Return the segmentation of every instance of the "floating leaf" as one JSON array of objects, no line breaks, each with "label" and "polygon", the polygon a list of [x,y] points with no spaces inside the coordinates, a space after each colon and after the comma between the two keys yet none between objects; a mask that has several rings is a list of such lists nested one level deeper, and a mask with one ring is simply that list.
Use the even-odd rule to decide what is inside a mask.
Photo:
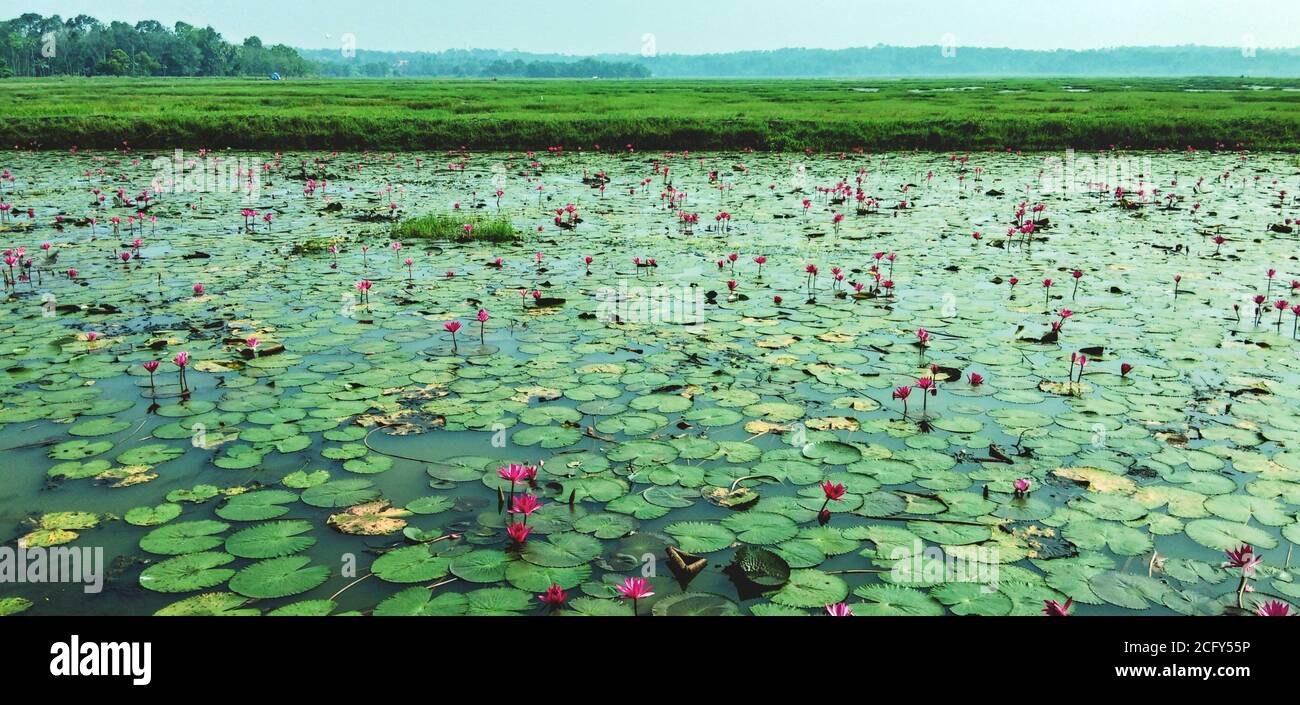
[{"label": "floating leaf", "polygon": [[172,503],[165,503],[152,507],[137,507],[127,511],[123,517],[127,523],[137,526],[152,526],[165,523],[179,516],[183,510],[180,505]]},{"label": "floating leaf", "polygon": [[235,570],[219,568],[235,560],[233,555],[219,552],[194,552],[168,559],[144,569],[140,575],[139,582],[142,587],[159,592],[185,592],[209,588],[223,583],[228,580],[235,574]]},{"label": "floating leaf", "polygon": [[688,553],[707,553],[721,550],[731,545],[735,540],[735,535],[725,527],[719,525],[702,522],[678,522],[667,526],[664,530],[676,540],[679,548]]},{"label": "floating leaf", "polygon": [[306,592],[325,582],[329,575],[329,569],[324,566],[311,566],[309,557],[290,556],[265,560],[253,564],[241,570],[230,579],[230,589],[239,594],[256,598],[279,598]]},{"label": "floating leaf", "polygon": [[842,601],[848,593],[848,586],[842,579],[817,570],[805,569],[792,571],[788,582],[770,598],[774,603],[791,607],[820,607]]},{"label": "floating leaf", "polygon": [[417,545],[397,549],[380,556],[372,565],[371,570],[378,578],[389,582],[404,583],[433,581],[448,574],[451,560],[446,557],[432,554],[429,547],[424,545]]},{"label": "floating leaf", "polygon": [[269,558],[285,556],[305,550],[317,542],[313,536],[303,536],[313,528],[309,522],[297,520],[264,523],[233,533],[225,542],[226,551],[235,556],[243,558]]},{"label": "floating leaf", "polygon": [[1187,536],[1203,546],[1221,551],[1238,548],[1244,543],[1263,549],[1271,549],[1277,547],[1277,541],[1271,534],[1261,529],[1220,519],[1201,519],[1190,522],[1186,525]]},{"label": "floating leaf", "polygon": [[154,616],[256,616],[260,614],[259,610],[252,608],[242,608],[249,600],[245,597],[231,593],[207,593],[196,595],[174,603],[155,612]]},{"label": "floating leaf", "polygon": [[197,520],[166,525],[152,531],[140,539],[140,548],[148,552],[163,555],[177,555],[207,551],[223,544],[224,540],[216,535],[228,530],[229,524],[210,520]]}]

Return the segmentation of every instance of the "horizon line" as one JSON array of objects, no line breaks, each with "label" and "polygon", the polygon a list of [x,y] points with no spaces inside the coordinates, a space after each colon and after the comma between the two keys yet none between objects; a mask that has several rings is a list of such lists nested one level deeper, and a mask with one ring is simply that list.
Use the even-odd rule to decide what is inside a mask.
[{"label": "horizon line", "polygon": [[[368,49],[357,46],[356,52],[385,53],[417,53],[432,54],[456,51],[479,51],[579,58],[622,57],[649,59],[664,57],[702,57],[785,51],[822,51],[829,52],[882,49],[938,49],[946,46],[937,43],[916,45],[894,44],[863,45],[835,48],[786,46],[763,49],[743,49],[731,51],[698,53],[678,52],[659,52],[652,56],[647,56],[634,52],[603,52],[579,54],[555,51],[536,51],[513,48],[509,49],[486,47],[450,47],[439,49]],[[1104,47],[1037,49],[997,46],[967,45],[958,43],[955,48],[969,50],[993,50],[1048,54],[1060,52],[1089,52],[1152,49],[1199,49],[1240,50],[1242,45],[1176,44],[1123,45]],[[1290,46],[1263,46],[1251,47],[1256,51],[1300,51],[1300,45]],[[293,46],[300,51],[320,51],[337,52],[339,47],[313,47]]]}]

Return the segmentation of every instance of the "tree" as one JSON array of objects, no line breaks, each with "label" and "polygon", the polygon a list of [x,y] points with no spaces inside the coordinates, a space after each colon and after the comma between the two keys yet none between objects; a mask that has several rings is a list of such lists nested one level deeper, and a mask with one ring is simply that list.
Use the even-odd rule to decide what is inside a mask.
[{"label": "tree", "polygon": [[99,75],[122,76],[130,75],[131,69],[131,58],[121,49],[115,48],[110,52],[108,57],[98,62],[95,67],[95,73]]},{"label": "tree", "polygon": [[146,52],[142,50],[136,53],[134,59],[133,74],[139,76],[150,76],[154,75],[162,68],[161,64]]},{"label": "tree", "polygon": [[8,72],[22,76],[65,74],[73,75],[202,76],[261,75],[276,71],[284,75],[306,75],[315,69],[295,49],[282,45],[266,46],[259,37],[253,36],[236,45],[226,41],[215,29],[178,22],[170,29],[156,20],[141,20],[133,24],[115,21],[106,24],[88,15],[78,15],[65,21],[56,15],[45,17],[35,13],[0,22],[0,55]]}]

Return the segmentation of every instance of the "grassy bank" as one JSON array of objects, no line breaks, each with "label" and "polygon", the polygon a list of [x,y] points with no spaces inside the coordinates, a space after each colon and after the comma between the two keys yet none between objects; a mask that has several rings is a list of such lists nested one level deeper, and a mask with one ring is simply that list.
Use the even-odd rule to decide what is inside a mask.
[{"label": "grassy bank", "polygon": [[502,218],[454,217],[442,214],[431,214],[403,220],[393,226],[392,236],[399,241],[424,239],[443,240],[462,242],[472,241],[501,242],[513,241],[519,238],[519,234],[507,219]]},{"label": "grassy bank", "polygon": [[8,79],[0,83],[7,96],[0,108],[0,144],[52,148],[117,146],[123,142],[150,148],[191,147],[281,149],[448,149],[541,149],[551,145],[620,148],[631,142],[639,149],[937,149],[1165,148],[1247,145],[1259,149],[1300,150],[1300,90],[1300,80],[1228,79],[1052,79],[972,80],[656,81],[299,80],[278,82],[231,79]]}]

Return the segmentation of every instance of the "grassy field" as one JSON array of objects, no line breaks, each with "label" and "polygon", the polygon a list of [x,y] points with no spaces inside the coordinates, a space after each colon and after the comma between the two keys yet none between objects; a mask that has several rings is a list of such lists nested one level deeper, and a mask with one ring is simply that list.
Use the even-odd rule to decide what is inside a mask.
[{"label": "grassy field", "polygon": [[110,147],[126,142],[139,147],[402,149],[542,149],[548,146],[622,148],[630,142],[640,149],[934,149],[1164,148],[1231,146],[1292,150],[1300,147],[1300,80],[1230,79],[1142,79],[653,81],[319,80],[280,81],[227,79],[64,79],[10,79],[0,82],[0,145],[43,148]]}]

